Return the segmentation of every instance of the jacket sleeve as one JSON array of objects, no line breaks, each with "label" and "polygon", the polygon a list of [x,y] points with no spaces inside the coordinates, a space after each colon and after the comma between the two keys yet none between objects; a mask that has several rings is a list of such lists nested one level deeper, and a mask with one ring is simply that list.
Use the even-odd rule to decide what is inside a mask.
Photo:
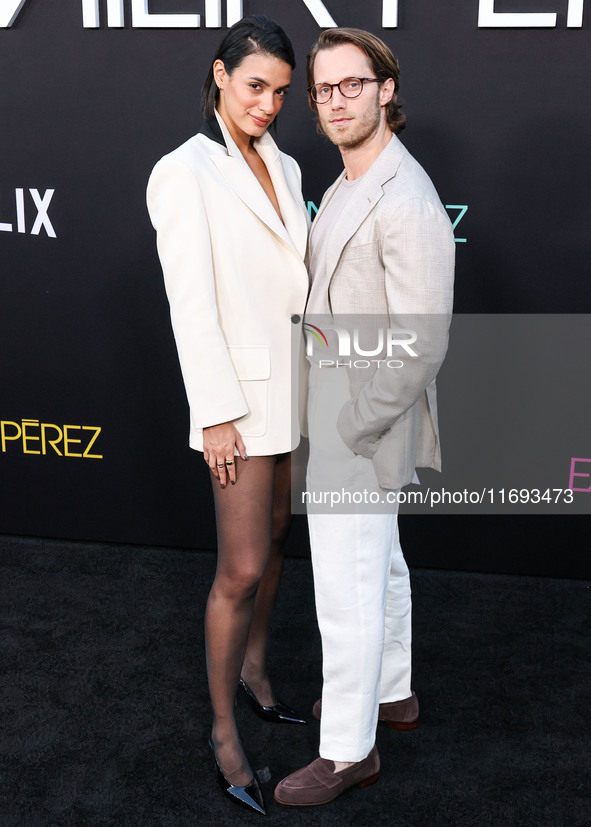
[{"label": "jacket sleeve", "polygon": [[150,217],[157,234],[157,245],[170,307],[172,324],[193,425],[201,428],[236,419],[248,413],[248,408],[234,369],[219,322],[214,277],[215,266],[205,205],[199,184],[192,170],[181,161],[171,156],[166,156],[155,165],[148,184],[147,201]]},{"label": "jacket sleeve", "polygon": [[401,416],[413,406],[435,378],[446,354],[453,301],[453,281],[455,245],[450,221],[441,207],[420,197],[406,201],[394,210],[384,208],[377,224],[377,231],[381,239],[381,252],[388,306],[388,325],[395,330],[413,331],[417,340],[409,346],[416,356],[399,346],[392,353],[392,359],[403,361],[403,368],[388,367],[384,361],[359,393],[347,402],[339,415],[337,428],[343,440],[354,453],[371,458],[379,447],[380,441]]}]

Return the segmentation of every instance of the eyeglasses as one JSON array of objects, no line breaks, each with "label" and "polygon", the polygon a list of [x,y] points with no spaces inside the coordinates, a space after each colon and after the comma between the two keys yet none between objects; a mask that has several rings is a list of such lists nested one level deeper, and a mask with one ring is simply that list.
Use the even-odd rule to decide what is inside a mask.
[{"label": "eyeglasses", "polygon": [[363,88],[363,84],[367,82],[381,82],[376,78],[368,78],[348,77],[337,83],[332,84],[326,83],[318,83],[313,85],[307,89],[313,101],[318,104],[323,104],[328,102],[332,97],[334,88],[337,87],[342,95],[347,98],[355,98],[361,95]]}]

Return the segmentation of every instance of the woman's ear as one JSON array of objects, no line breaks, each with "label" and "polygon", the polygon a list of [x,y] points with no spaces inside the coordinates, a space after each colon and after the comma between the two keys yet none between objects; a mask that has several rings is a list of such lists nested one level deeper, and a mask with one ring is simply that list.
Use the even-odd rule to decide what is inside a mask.
[{"label": "woman's ear", "polygon": [[214,79],[218,89],[222,90],[227,76],[227,75],[223,61],[219,60],[214,61],[213,68],[213,73]]}]

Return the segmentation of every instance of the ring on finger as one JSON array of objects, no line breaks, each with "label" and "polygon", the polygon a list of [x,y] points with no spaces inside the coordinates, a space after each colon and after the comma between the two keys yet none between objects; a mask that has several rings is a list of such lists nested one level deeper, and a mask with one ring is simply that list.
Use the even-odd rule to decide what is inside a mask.
[{"label": "ring on finger", "polygon": [[233,459],[229,460],[226,460],[225,464],[227,465],[225,466],[232,466],[235,464],[235,460]]},{"label": "ring on finger", "polygon": [[225,462],[219,463],[218,461],[217,466],[219,468],[224,468],[226,463]]}]

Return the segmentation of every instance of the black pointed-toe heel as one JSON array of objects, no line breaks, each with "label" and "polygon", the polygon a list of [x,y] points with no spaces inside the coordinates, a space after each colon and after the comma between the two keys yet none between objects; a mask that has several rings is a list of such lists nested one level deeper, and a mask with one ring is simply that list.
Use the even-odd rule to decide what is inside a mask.
[{"label": "black pointed-toe heel", "polygon": [[237,804],[251,811],[257,812],[262,815],[267,815],[261,789],[255,776],[246,786],[238,786],[230,784],[224,775],[220,767],[215,751],[212,740],[210,738],[209,745],[213,753],[218,781],[225,795]]},{"label": "black pointed-toe heel", "polygon": [[279,702],[272,706],[265,706],[261,705],[255,695],[242,678],[240,678],[239,685],[247,696],[251,706],[257,715],[263,720],[276,723],[303,724],[307,724],[307,720],[290,708]]}]

